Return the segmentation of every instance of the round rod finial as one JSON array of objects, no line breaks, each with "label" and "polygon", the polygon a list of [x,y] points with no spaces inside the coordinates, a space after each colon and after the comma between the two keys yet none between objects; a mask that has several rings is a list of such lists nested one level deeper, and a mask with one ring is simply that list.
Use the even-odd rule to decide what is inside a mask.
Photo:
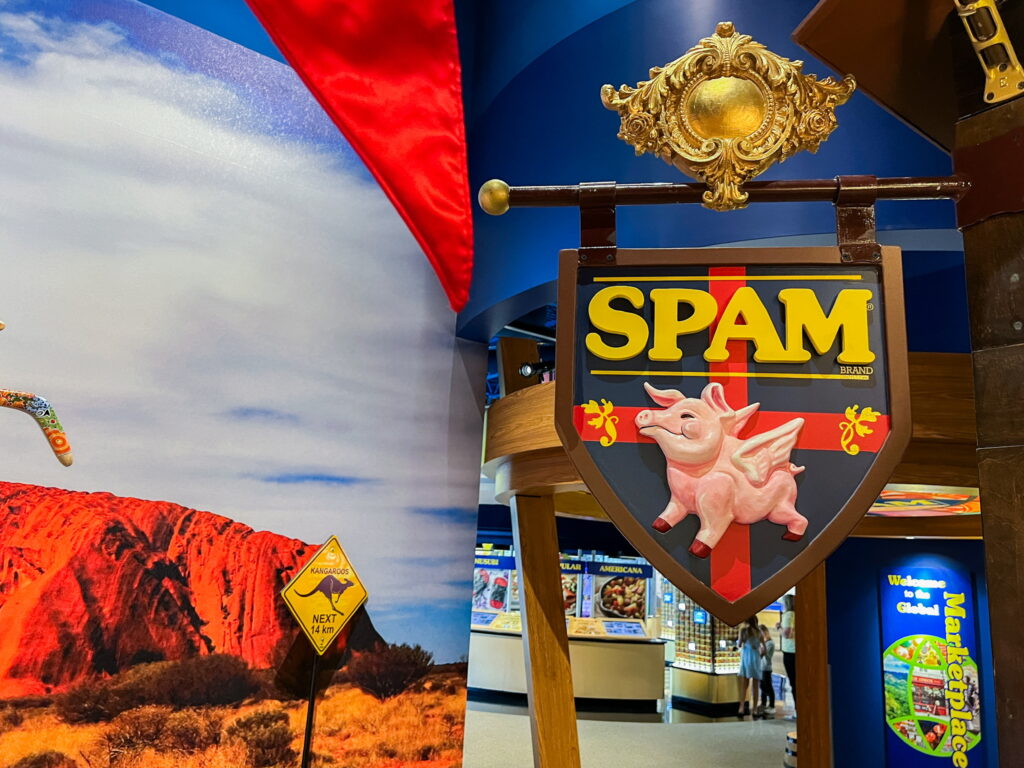
[{"label": "round rod finial", "polygon": [[480,206],[486,213],[496,216],[501,215],[509,210],[510,187],[505,181],[498,179],[491,179],[481,186],[478,193],[478,201]]}]

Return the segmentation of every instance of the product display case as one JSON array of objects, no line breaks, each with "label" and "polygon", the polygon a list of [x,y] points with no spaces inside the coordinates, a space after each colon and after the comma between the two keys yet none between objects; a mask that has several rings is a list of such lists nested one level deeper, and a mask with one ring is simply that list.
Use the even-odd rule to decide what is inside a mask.
[{"label": "product display case", "polygon": [[[561,575],[564,610],[567,617],[634,620],[648,624],[647,619],[656,616],[653,602],[647,598],[654,592],[654,570],[640,558],[605,558],[595,553],[588,556],[563,555],[561,561]],[[473,610],[478,611],[518,613],[520,609],[519,583],[514,554],[512,550],[478,549],[474,559]]]},{"label": "product display case", "polygon": [[685,669],[718,674],[735,674],[739,667],[739,652],[737,648],[738,629],[730,627],[711,615],[667,581],[659,577],[661,593],[661,632],[664,639],[674,641],[675,658],[671,660],[674,666]]},{"label": "product display case", "polygon": [[[671,650],[667,659],[671,666],[671,687],[674,706],[714,716],[734,710],[737,697],[736,675],[739,669],[738,627],[730,627],[716,618],[676,588],[665,578],[658,575],[656,579],[656,590],[659,609],[661,637],[669,642]],[[781,617],[781,604],[774,603],[758,614],[759,622],[773,628]]]},{"label": "product display case", "polygon": [[[579,699],[648,702],[653,709],[665,695],[665,642],[661,637],[661,623],[651,599],[656,577],[650,565],[638,558],[606,558],[594,553],[588,556],[563,556],[561,561],[563,602],[575,693]],[[469,686],[473,694],[526,694],[518,579],[513,551],[489,549],[477,551],[475,559],[469,671]]]}]

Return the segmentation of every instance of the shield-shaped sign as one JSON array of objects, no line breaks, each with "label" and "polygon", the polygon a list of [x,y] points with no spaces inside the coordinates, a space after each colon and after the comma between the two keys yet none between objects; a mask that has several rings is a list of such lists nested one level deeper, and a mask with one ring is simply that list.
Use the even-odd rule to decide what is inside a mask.
[{"label": "shield-shaped sign", "polygon": [[725,622],[735,625],[776,599],[828,556],[844,540],[878,496],[907,445],[911,429],[900,251],[886,246],[878,264],[844,263],[837,248],[618,250],[608,261],[570,250],[560,255],[556,422],[562,442],[585,483],[619,529],[651,563],[682,590]]}]

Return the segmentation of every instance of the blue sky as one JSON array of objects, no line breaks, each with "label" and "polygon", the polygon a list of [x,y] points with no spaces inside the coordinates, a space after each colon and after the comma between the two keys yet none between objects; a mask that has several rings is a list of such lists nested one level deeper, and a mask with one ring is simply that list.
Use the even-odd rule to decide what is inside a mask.
[{"label": "blue sky", "polygon": [[255,527],[318,543],[336,533],[368,586],[370,615],[388,640],[425,643],[443,662],[465,655],[479,469],[484,350],[453,338],[455,318],[424,256],[376,184],[288,67],[132,1],[8,3],[0,4],[0,253],[17,279],[0,283],[0,317],[9,325],[0,338],[5,387],[39,391],[54,403],[69,433],[77,463],[65,472],[46,452],[45,441],[19,421],[4,432],[6,480],[170,501],[223,514]]},{"label": "blue sky", "polygon": [[[56,37],[80,24],[114,28],[123,39],[119,44],[155,59],[170,68],[186,72],[198,72],[222,82],[247,101],[252,109],[244,116],[227,111],[221,118],[235,121],[239,129],[297,138],[326,149],[348,172],[371,178],[354,151],[339,137],[337,129],[315,101],[302,86],[290,66],[266,65],[259,54],[142,3],[122,0],[8,0],[0,4],[0,12],[40,15],[53,21],[52,31]],[[13,35],[3,35],[4,50],[0,54],[6,60],[22,59],[27,52],[29,59],[39,48]]]}]

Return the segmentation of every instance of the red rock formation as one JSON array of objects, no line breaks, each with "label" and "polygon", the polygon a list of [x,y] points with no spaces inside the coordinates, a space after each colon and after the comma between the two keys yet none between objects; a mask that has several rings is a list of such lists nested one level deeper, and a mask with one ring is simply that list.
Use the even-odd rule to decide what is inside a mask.
[{"label": "red rock formation", "polygon": [[299,632],[278,593],[316,549],[303,542],[267,532],[259,532],[226,518],[168,503],[0,482],[0,697],[44,693],[63,688],[83,677],[114,673],[138,662],[220,652],[240,656],[253,668],[266,668],[281,660],[274,657]]}]

